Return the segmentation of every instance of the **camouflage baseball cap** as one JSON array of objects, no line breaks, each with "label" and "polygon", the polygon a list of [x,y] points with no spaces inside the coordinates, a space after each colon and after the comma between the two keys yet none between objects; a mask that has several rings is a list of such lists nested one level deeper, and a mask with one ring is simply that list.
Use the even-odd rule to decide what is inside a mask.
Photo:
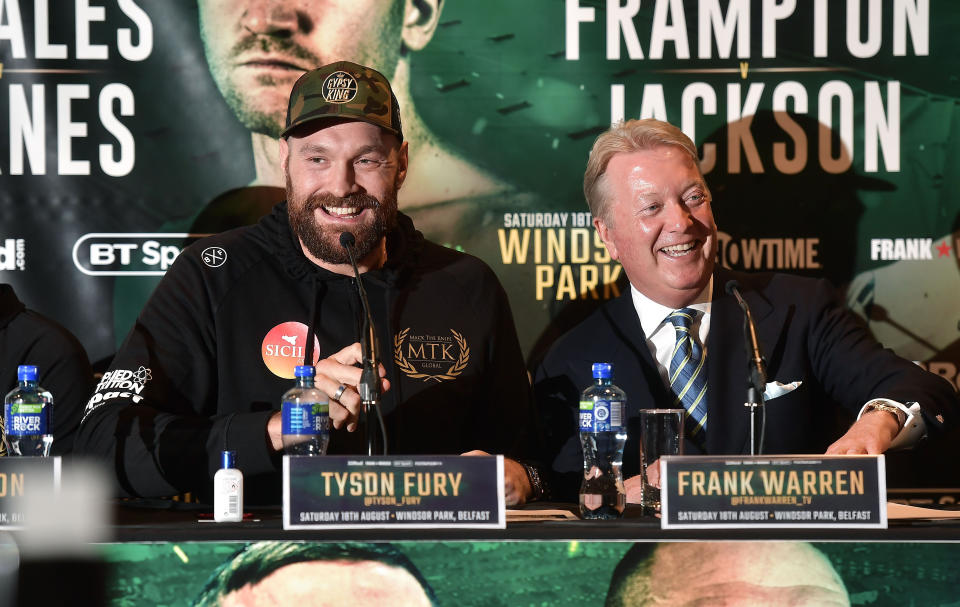
[{"label": "camouflage baseball cap", "polygon": [[386,78],[376,70],[347,61],[339,61],[307,72],[296,81],[290,95],[285,127],[280,136],[285,138],[297,127],[305,123],[321,119],[339,118],[364,121],[377,125],[403,139],[398,103]]}]

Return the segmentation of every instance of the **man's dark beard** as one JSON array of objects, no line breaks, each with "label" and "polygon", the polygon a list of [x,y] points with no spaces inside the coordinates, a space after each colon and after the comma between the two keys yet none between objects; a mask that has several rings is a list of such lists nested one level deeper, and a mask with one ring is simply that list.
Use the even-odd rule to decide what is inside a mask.
[{"label": "man's dark beard", "polygon": [[[357,193],[341,198],[328,193],[317,193],[310,196],[305,200],[295,200],[288,177],[288,211],[291,228],[310,254],[325,262],[335,264],[347,264],[350,260],[347,252],[340,244],[339,239],[341,231],[350,231],[355,237],[354,253],[358,261],[366,256],[378,246],[382,238],[397,226],[397,203],[395,191],[387,192],[382,202],[367,194]],[[328,226],[322,226],[317,223],[314,212],[321,207],[342,207],[373,210],[375,221],[371,224],[358,224],[347,230],[335,230]]]}]

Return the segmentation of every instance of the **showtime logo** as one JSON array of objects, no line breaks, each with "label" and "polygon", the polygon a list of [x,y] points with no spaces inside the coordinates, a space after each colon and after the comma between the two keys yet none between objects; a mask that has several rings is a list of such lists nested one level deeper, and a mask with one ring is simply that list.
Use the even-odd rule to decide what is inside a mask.
[{"label": "showtime logo", "polygon": [[807,270],[822,269],[819,247],[821,243],[819,237],[793,238],[734,238],[729,234],[719,231],[717,235],[718,245],[718,261],[725,268],[740,270]]},{"label": "showtime logo", "polygon": [[25,256],[25,239],[5,239],[0,247],[0,271],[6,270],[9,271],[18,270],[23,271],[26,269]]}]

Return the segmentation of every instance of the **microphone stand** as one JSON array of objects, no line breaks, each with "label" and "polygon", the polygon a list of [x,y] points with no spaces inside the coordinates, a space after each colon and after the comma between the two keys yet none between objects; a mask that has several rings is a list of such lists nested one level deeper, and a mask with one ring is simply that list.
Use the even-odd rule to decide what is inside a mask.
[{"label": "microphone stand", "polygon": [[387,437],[384,423],[380,410],[380,394],[379,361],[376,334],[367,296],[355,258],[353,248],[356,240],[351,232],[343,232],[340,236],[340,244],[347,250],[351,264],[364,313],[363,330],[363,354],[361,378],[357,387],[363,407],[367,456],[375,455],[376,431],[371,415],[375,412],[378,418],[383,438],[383,455],[387,453]]},{"label": "microphone stand", "polygon": [[[765,424],[764,395],[766,384],[766,375],[765,360],[762,354],[750,308],[740,293],[737,281],[733,280],[727,282],[725,289],[727,293],[733,294],[744,313],[744,341],[748,362],[747,392],[745,405],[750,411],[750,455],[758,455],[762,454]],[[756,420],[758,409],[761,417],[760,430],[758,435]]]}]

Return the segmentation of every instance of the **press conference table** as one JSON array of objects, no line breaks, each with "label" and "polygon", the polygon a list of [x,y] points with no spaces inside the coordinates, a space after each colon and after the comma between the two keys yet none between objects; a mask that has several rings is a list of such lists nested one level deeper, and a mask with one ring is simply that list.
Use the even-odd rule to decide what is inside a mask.
[{"label": "press conference table", "polygon": [[[347,529],[283,530],[281,508],[248,509],[249,517],[243,523],[213,523],[209,517],[210,509],[188,503],[149,501],[118,502],[115,507],[115,524],[112,528],[115,542],[251,541],[268,540],[351,541],[579,541],[774,540],[867,542],[960,542],[960,519],[936,520],[890,521],[887,529],[774,529],[662,530],[659,519],[642,516],[637,506],[628,506],[623,519],[601,521],[565,520],[508,523],[506,529]],[[534,503],[521,508],[528,510],[564,509],[575,512],[574,504]]]}]

